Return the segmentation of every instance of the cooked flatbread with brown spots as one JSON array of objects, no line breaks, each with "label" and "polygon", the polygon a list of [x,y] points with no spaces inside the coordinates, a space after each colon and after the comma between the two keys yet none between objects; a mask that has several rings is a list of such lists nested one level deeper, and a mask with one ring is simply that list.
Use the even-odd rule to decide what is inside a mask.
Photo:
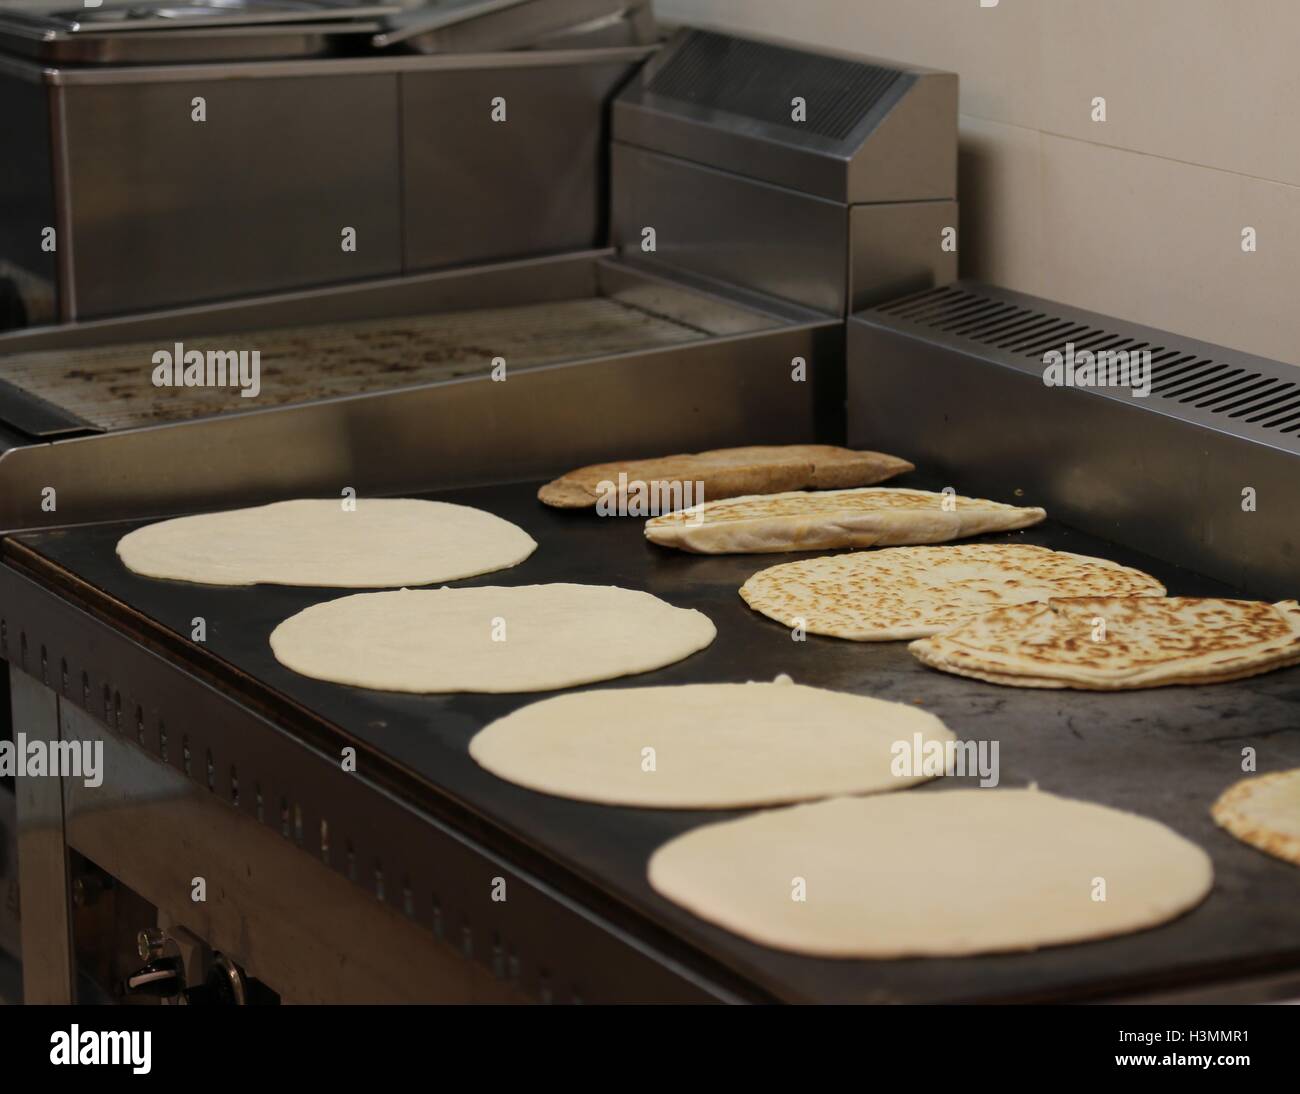
[{"label": "cooked flatbread with brown spots", "polygon": [[697,553],[758,553],[940,543],[986,533],[1021,529],[1041,522],[1047,516],[1045,510],[944,493],[902,488],[871,487],[830,491],[805,491],[741,497],[712,501],[647,520],[645,538],[657,544]]},{"label": "cooked flatbread with brown spots", "polygon": [[[563,508],[591,508],[605,496],[600,489],[601,483],[611,484],[610,501],[619,501],[619,474],[625,475],[629,491],[641,484],[667,507],[667,499],[674,499],[674,509],[704,500],[814,488],[831,489],[874,484],[914,469],[912,463],[894,456],[872,451],[856,451],[830,445],[782,445],[738,447],[644,459],[630,459],[588,466],[570,472],[540,488],[537,496],[545,505]],[[695,493],[695,483],[703,483],[702,494]],[[685,483],[692,488],[688,497],[682,488]]]},{"label": "cooked flatbread with brown spots", "polygon": [[1243,779],[1224,792],[1212,807],[1211,813],[1217,823],[1236,837],[1260,850],[1300,866],[1300,768]]},{"label": "cooked flatbread with brown spots", "polygon": [[796,561],[764,569],[746,581],[739,592],[751,608],[790,627],[814,633],[862,641],[899,640],[929,636],[999,606],[1071,595],[1164,596],[1164,586],[1143,572],[1105,560],[1023,544],[976,544],[955,546],[890,548]]},{"label": "cooked flatbread with brown spots", "polygon": [[1205,598],[1130,597],[1065,598],[997,608],[909,646],[912,653],[925,664],[944,671],[1010,686],[1115,690],[1230,681],[1300,663],[1300,607],[1295,600],[1277,603]]}]

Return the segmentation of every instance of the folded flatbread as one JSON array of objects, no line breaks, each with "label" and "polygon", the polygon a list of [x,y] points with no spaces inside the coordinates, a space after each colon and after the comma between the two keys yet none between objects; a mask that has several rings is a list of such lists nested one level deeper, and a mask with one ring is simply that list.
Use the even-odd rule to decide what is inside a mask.
[{"label": "folded flatbread", "polygon": [[644,530],[647,539],[659,545],[705,554],[756,553],[941,543],[959,538],[1024,528],[1041,522],[1047,514],[1042,508],[1019,507],[960,495],[901,488],[871,487],[840,490],[753,495],[713,501],[649,519]]},{"label": "folded flatbread", "polygon": [[[648,492],[667,503],[655,507],[652,512],[664,512],[713,499],[805,489],[832,489],[873,484],[914,469],[912,464],[898,457],[871,451],[856,451],[828,445],[788,445],[739,447],[645,459],[620,460],[576,469],[542,487],[537,495],[544,504],[561,508],[591,508],[602,500],[625,504],[631,491]],[[703,483],[701,497],[696,484]]]}]

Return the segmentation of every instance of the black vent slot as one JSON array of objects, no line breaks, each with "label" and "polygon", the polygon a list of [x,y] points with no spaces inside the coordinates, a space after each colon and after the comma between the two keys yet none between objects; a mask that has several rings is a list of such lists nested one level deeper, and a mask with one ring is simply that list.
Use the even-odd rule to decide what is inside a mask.
[{"label": "black vent slot", "polygon": [[1039,361],[1050,350],[1062,351],[1069,341],[1077,351],[1151,352],[1151,397],[1182,404],[1209,414],[1236,419],[1284,434],[1300,433],[1300,383],[1132,337],[1072,319],[950,286],[926,291],[878,306],[875,312],[1014,355]]},{"label": "black vent slot", "polygon": [[[693,32],[647,85],[650,93],[837,140],[845,139],[903,74],[899,70],[818,55],[707,32]],[[802,122],[793,121],[791,102],[798,95],[807,103],[807,120]]]}]

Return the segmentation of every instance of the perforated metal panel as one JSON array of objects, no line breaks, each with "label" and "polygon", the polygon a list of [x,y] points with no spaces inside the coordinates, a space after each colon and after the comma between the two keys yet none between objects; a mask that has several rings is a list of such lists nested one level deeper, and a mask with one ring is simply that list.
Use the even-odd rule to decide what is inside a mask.
[{"label": "perforated metal panel", "polygon": [[1041,365],[1044,355],[1072,343],[1076,351],[1151,353],[1151,387],[1148,399],[1223,419],[1223,429],[1236,419],[1282,436],[1300,434],[1300,368],[1157,332],[1140,332],[1118,321],[1105,322],[1056,305],[1033,307],[962,286],[947,286],[881,305],[874,313],[953,338],[990,348],[1001,354]]},{"label": "perforated metal panel", "polygon": [[[1291,365],[986,285],[960,283],[888,302],[853,316],[848,331],[848,441],[854,445],[898,452],[963,488],[1003,500],[1045,506],[1052,515],[1091,532],[1231,583],[1252,593],[1281,599],[1300,595],[1300,508],[1294,504],[1300,475],[1300,370]],[[1045,353],[1064,352],[1069,344],[1075,352],[1150,353],[1150,385],[1067,386],[1045,384]]]},{"label": "perforated metal panel", "polygon": [[[836,140],[845,140],[904,73],[896,68],[855,62],[707,32],[694,32],[647,84],[651,93],[773,124],[798,133],[813,133]],[[794,121],[791,103],[796,96],[807,103],[806,121]]]}]

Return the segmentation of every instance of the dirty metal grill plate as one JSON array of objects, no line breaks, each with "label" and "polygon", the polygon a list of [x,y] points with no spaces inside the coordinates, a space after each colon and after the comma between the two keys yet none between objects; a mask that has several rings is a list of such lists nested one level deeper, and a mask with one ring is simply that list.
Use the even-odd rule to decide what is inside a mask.
[{"label": "dirty metal grill plate", "polygon": [[152,355],[174,345],[160,342],[16,355],[0,363],[0,378],[107,431],[406,387],[490,373],[494,356],[504,358],[510,370],[608,354],[684,344],[709,336],[706,330],[608,298],[595,297],[499,309],[477,309],[429,316],[299,328],[182,340],[185,350],[259,350],[261,391],[256,398],[242,398],[237,387],[154,387]]}]

